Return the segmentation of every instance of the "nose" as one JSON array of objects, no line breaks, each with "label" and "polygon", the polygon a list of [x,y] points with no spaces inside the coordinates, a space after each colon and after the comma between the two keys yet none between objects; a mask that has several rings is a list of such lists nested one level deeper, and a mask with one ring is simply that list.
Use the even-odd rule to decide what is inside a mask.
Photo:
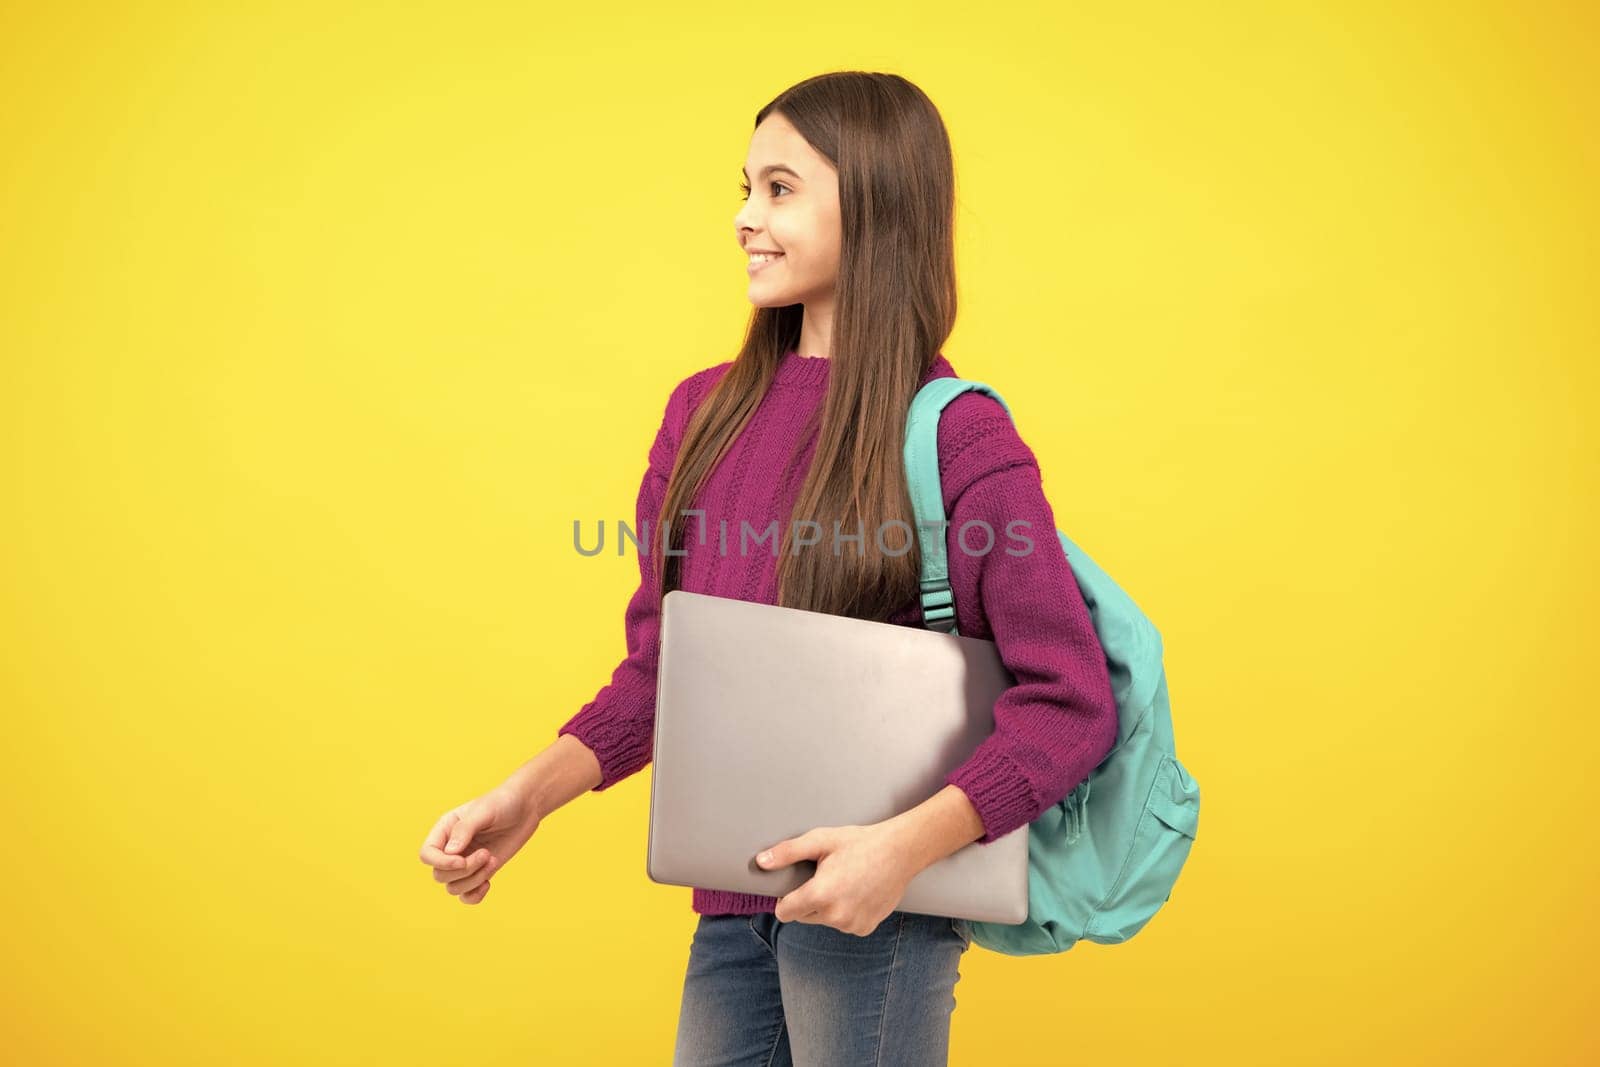
[{"label": "nose", "polygon": [[754,224],[756,220],[750,203],[746,202],[735,216],[736,241],[742,246],[759,230]]}]

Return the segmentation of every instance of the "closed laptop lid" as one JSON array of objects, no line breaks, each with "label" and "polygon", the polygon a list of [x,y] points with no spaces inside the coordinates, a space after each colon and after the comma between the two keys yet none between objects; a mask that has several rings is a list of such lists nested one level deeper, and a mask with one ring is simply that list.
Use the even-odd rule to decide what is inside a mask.
[{"label": "closed laptop lid", "polygon": [[[1013,682],[993,641],[674,589],[662,604],[647,871],[656,882],[782,897],[816,871],[809,859],[772,872],[758,868],[753,859],[761,849],[817,826],[875,824],[916,806],[944,788],[944,778],[993,732],[993,703]],[[898,906],[900,910],[998,923],[1021,923],[1028,915],[1028,829],[1026,825],[989,844],[971,843],[914,876]]]}]

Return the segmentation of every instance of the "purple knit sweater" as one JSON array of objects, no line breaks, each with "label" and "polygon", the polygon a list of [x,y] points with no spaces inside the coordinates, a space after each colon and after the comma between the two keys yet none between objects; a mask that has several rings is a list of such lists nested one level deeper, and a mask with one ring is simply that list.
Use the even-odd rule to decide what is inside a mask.
[{"label": "purple knit sweater", "polygon": [[[1038,817],[1086,778],[1110,751],[1117,733],[1117,715],[1104,654],[1058,538],[1053,512],[1043,493],[1040,468],[1003,407],[991,397],[969,391],[946,406],[938,430],[939,465],[948,525],[947,551],[959,632],[993,641],[1016,683],[995,702],[995,732],[944,779],[965,791],[983,823],[985,845]],[[755,413],[694,500],[705,512],[706,548],[689,535],[678,560],[682,589],[769,604],[776,603],[776,550],[768,544],[746,553],[716,551],[716,532],[725,518],[732,546],[742,519],[761,531],[773,518],[785,530],[817,442],[814,431],[794,466],[788,460],[810,415],[825,396],[831,360],[788,353],[781,358],[771,386]],[[594,790],[604,790],[643,768],[652,759],[660,596],[653,574],[654,554],[638,553],[642,580],[624,612],[627,655],[595,698],[557,730],[575,735],[596,754],[604,776]],[[636,531],[642,544],[655,521],[688,419],[732,361],[698,371],[673,388],[636,500]],[[691,907],[699,914],[748,914],[775,909],[777,897],[695,888]],[[1032,524],[1019,530],[1034,543],[1026,555],[1008,554],[1020,546],[1006,528],[1016,518]],[[915,601],[887,621],[920,628],[921,604]],[[968,529],[965,552],[957,540],[964,522],[986,521],[995,541],[986,553],[983,527]],[[957,374],[941,354],[923,381]]]}]

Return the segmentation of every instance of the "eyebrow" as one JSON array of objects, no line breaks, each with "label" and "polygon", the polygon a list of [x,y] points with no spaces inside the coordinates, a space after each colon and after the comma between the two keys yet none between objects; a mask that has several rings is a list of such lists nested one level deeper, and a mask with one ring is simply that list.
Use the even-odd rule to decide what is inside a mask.
[{"label": "eyebrow", "polygon": [[[799,180],[803,180],[802,176],[797,172],[788,166],[780,163],[769,165],[761,169],[760,174],[760,179],[764,180],[771,174],[775,172],[784,172]],[[741,168],[741,171],[748,180],[748,172]]]}]

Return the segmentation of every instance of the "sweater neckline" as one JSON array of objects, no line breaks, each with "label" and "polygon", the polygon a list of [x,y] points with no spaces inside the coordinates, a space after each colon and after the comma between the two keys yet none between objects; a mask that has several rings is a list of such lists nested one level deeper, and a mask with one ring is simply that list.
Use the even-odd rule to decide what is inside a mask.
[{"label": "sweater neckline", "polygon": [[[783,353],[777,364],[772,381],[777,384],[805,387],[825,386],[829,379],[831,358],[801,356],[795,348]],[[924,381],[947,376],[955,376],[955,371],[942,353],[937,356]]]},{"label": "sweater neckline", "polygon": [[802,357],[797,350],[791,349],[780,357],[772,381],[788,385],[805,386],[825,385],[828,380],[831,359],[824,357]]}]

